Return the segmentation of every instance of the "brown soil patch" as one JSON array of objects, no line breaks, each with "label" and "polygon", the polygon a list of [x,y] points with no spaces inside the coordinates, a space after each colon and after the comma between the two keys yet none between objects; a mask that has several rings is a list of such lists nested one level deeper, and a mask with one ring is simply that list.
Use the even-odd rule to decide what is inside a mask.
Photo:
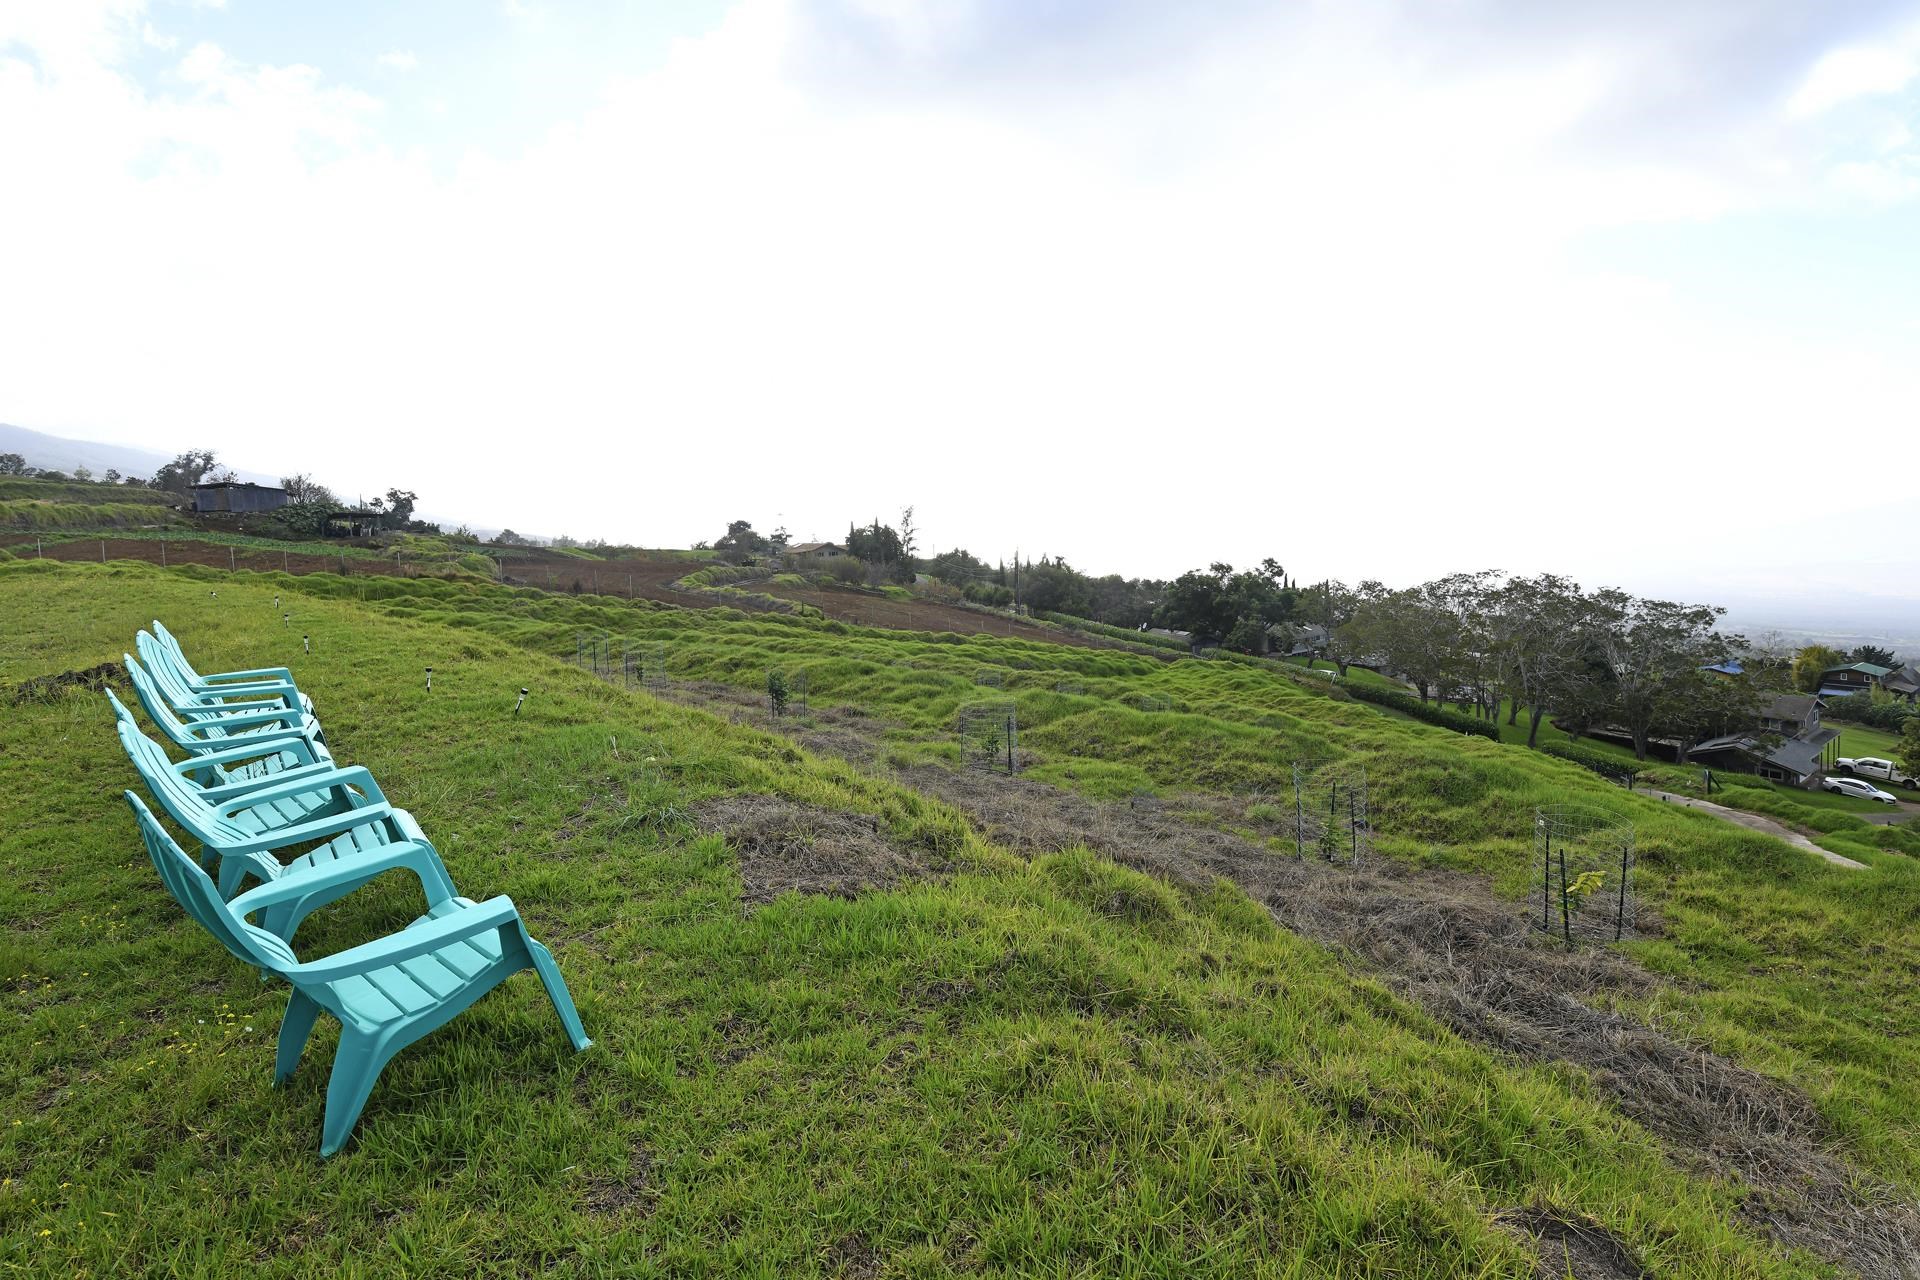
[{"label": "brown soil patch", "polygon": [[[920,766],[898,772],[900,780],[963,811],[987,839],[1028,855],[1083,845],[1118,863],[1197,889],[1223,877],[1242,887],[1286,928],[1341,951],[1464,1037],[1531,1060],[1558,1060],[1584,1067],[1616,1108],[1662,1140],[1680,1164],[1711,1176],[1739,1178],[1754,1190],[1741,1204],[1744,1216],[1782,1241],[1848,1267],[1869,1280],[1907,1280],[1920,1275],[1920,1203],[1855,1171],[1806,1095],[1725,1058],[1587,1002],[1595,997],[1648,995],[1663,983],[1618,952],[1601,948],[1564,949],[1529,927],[1518,904],[1496,898],[1483,878],[1380,861],[1357,871],[1275,853],[1254,841],[1153,808],[1102,804],[1027,778]],[[800,744],[830,753],[839,738],[861,736],[869,759],[882,725],[868,721],[863,735],[845,722],[821,732],[793,725]]]},{"label": "brown soil patch", "polygon": [[826,1260],[832,1274],[851,1280],[872,1280],[882,1274],[885,1265],[877,1251],[862,1236],[854,1235],[837,1240],[827,1251]]},{"label": "brown soil patch", "polygon": [[1535,1274],[1542,1280],[1641,1280],[1648,1275],[1629,1250],[1601,1226],[1590,1218],[1565,1216],[1543,1208],[1531,1208],[1500,1214],[1502,1223],[1534,1243],[1538,1251]]},{"label": "brown soil patch", "polygon": [[91,668],[63,672],[29,679],[16,685],[12,692],[13,703],[19,704],[50,699],[69,689],[77,688],[98,691],[119,680],[123,674],[118,663],[106,662]]},{"label": "brown soil patch", "polygon": [[732,795],[702,805],[694,814],[701,829],[722,833],[734,853],[742,883],[742,903],[748,906],[765,905],[786,892],[794,892],[850,898],[865,890],[890,888],[903,882],[945,873],[950,867],[933,863],[928,854],[893,842],[875,818],[822,809],[767,795]]},{"label": "brown soil patch", "polygon": [[653,1163],[651,1155],[645,1147],[635,1146],[630,1154],[628,1168],[624,1173],[597,1177],[589,1180],[585,1204],[589,1212],[601,1215],[636,1212],[643,1216],[651,1212],[659,1192],[653,1184]]}]

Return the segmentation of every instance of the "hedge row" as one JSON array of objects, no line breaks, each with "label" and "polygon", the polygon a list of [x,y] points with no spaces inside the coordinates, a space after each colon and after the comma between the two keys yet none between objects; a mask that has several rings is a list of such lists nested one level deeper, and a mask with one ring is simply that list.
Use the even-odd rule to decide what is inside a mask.
[{"label": "hedge row", "polygon": [[1635,765],[1603,752],[1571,743],[1548,742],[1540,744],[1538,749],[1545,754],[1569,761],[1602,776],[1616,781],[1632,779],[1638,771]]},{"label": "hedge row", "polygon": [[1397,710],[1424,722],[1465,734],[1477,735],[1495,741],[1500,740],[1497,727],[1487,722],[1425,702],[1410,694],[1370,685],[1354,683],[1342,686],[1352,698]]}]

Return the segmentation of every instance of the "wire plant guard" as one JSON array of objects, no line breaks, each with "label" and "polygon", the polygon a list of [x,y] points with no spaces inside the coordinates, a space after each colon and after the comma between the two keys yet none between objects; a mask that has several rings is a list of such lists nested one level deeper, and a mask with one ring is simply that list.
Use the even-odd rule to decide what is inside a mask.
[{"label": "wire plant guard", "polygon": [[1365,769],[1357,766],[1296,761],[1293,766],[1293,787],[1291,821],[1298,857],[1357,867],[1372,855],[1372,834]]},{"label": "wire plant guard", "polygon": [[957,729],[970,766],[994,771],[1003,770],[1010,776],[1017,771],[1018,751],[1018,725],[1016,704],[1010,699],[978,702],[962,706],[958,712]]},{"label": "wire plant guard", "polygon": [[1554,805],[1536,809],[1528,918],[1534,928],[1561,938],[1569,947],[1578,941],[1601,942],[1621,941],[1635,936],[1636,902],[1632,886],[1634,858],[1634,828],[1631,820],[1606,809],[1582,805]]}]

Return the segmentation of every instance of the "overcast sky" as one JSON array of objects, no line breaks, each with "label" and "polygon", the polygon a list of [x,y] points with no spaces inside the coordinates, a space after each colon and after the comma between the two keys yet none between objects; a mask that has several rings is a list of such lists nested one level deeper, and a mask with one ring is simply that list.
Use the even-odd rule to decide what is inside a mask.
[{"label": "overcast sky", "polygon": [[717,535],[734,516],[821,538],[914,503],[926,546],[1063,554],[1082,569],[1157,574],[1272,555],[1300,576],[1413,578],[1493,566],[1713,599],[1845,592],[1915,602],[1920,586],[1920,3],[1657,0],[1252,3],[1247,0],[785,0],[422,4],[9,0],[0,6],[0,420],[50,432],[171,450],[201,445],[250,470],[311,472],[344,491],[416,488],[424,511],[457,521],[665,546]]}]

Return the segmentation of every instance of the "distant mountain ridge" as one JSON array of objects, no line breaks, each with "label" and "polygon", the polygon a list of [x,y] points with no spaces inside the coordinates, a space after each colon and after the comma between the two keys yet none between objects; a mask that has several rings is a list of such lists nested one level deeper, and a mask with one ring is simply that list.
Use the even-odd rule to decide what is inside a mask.
[{"label": "distant mountain ridge", "polygon": [[[0,453],[18,453],[24,457],[28,465],[70,473],[77,467],[86,467],[98,478],[109,468],[125,474],[148,477],[176,456],[178,451],[164,453],[132,446],[70,439],[0,422]],[[277,486],[280,477],[233,467],[238,479]]]}]

